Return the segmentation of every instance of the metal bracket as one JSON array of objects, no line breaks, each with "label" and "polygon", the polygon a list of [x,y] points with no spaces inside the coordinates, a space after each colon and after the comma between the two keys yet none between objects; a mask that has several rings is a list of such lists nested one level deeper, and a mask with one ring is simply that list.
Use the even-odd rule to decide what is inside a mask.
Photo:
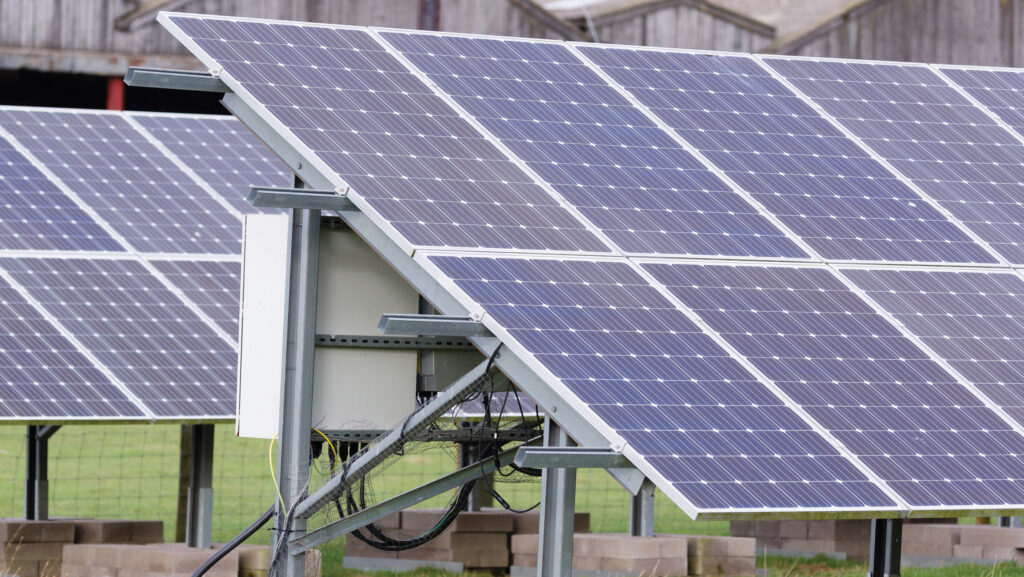
[{"label": "metal bracket", "polygon": [[407,334],[441,336],[484,337],[493,337],[492,333],[480,322],[471,318],[440,315],[386,314],[382,317],[377,329],[383,334]]},{"label": "metal bracket", "polygon": [[629,468],[634,467],[623,454],[607,449],[575,447],[554,447],[520,447],[513,462],[519,467],[544,469],[549,468]]},{"label": "metal bracket", "polygon": [[316,334],[316,346],[321,347],[355,348],[435,350],[476,350],[475,346],[467,339],[463,337],[447,337],[443,338],[423,337],[383,337],[376,335],[354,335]]},{"label": "metal bracket", "polygon": [[220,93],[231,93],[232,91],[223,81],[207,72],[138,67],[130,67],[124,78],[125,85],[136,87],[155,88]]},{"label": "metal bracket", "polygon": [[290,188],[273,188],[252,186],[247,199],[253,206],[260,207],[309,209],[336,211],[357,211],[358,209],[349,199],[332,191]]}]

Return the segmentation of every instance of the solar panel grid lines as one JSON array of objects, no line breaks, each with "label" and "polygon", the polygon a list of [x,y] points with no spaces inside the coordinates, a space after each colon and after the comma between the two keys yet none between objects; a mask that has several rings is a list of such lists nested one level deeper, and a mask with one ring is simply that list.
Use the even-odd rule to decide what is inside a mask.
[{"label": "solar panel grid lines", "polygon": [[732,191],[658,125],[635,110],[633,104],[564,42],[416,31],[375,29],[377,36],[479,130],[497,142],[505,153],[564,205],[625,254],[683,254],[691,256],[753,256],[767,258],[806,258],[806,254],[742,197],[732,198]]},{"label": "solar panel grid lines", "polygon": [[239,239],[226,216],[231,214],[216,203],[208,203],[208,193],[178,167],[164,152],[159,150],[119,112],[100,110],[45,109],[6,106],[0,108],[0,123],[21,149],[32,153],[32,158],[46,164],[50,175],[64,184],[63,190],[74,190],[74,200],[90,207],[95,218],[100,217],[125,245],[141,252],[180,252],[231,253],[237,251]]},{"label": "solar panel grid lines", "polygon": [[53,182],[37,168],[9,142],[0,137],[0,245],[3,249],[42,250],[89,250],[98,251],[121,250],[117,242],[103,231],[89,216],[78,208],[71,199],[62,194]]},{"label": "solar panel grid lines", "polygon": [[235,204],[230,202],[221,194],[217,193],[207,181],[199,177],[191,167],[175,154],[173,154],[163,142],[157,138],[139,122],[135,116],[128,114],[122,116],[135,130],[146,138],[156,149],[173,162],[175,166],[189,177],[216,202],[222,206],[224,210],[236,218],[240,226],[243,212],[239,210]]},{"label": "solar panel grid lines", "polygon": [[[90,217],[116,244],[116,250],[129,252],[133,248],[126,243],[121,235],[114,229],[93,209],[86,203],[71,189],[31,152],[27,149],[0,123],[0,137],[12,145],[17,152],[30,162],[32,166],[41,173],[65,195],[72,200],[76,207]],[[6,107],[0,107],[1,111]]]},{"label": "solar panel grid lines", "polygon": [[162,143],[172,154],[190,167],[201,180],[211,186],[214,191],[230,202],[238,213],[269,212],[282,212],[283,209],[260,208],[252,206],[247,200],[247,194],[251,185],[290,187],[294,185],[293,175],[284,161],[272,155],[270,150],[235,117],[228,115],[219,116],[194,114],[125,112],[154,138]]},{"label": "solar panel grid lines", "polygon": [[241,264],[237,262],[205,261],[187,260],[183,261],[167,260],[154,260],[150,263],[185,294],[189,299],[224,331],[229,334],[238,334],[239,324],[241,277]]},{"label": "solar panel grid lines", "polygon": [[636,103],[660,119],[665,126],[699,150],[707,165],[719,167],[736,187],[757,201],[759,206],[827,260],[891,260],[912,262],[993,260],[941,213],[934,210],[883,167],[879,166],[784,85],[775,82],[764,68],[747,55],[682,50],[578,45],[573,46],[637,99]]},{"label": "solar panel grid lines", "polygon": [[230,418],[234,411],[236,351],[219,337],[208,323],[199,317],[194,307],[182,301],[139,261],[95,259],[26,259],[0,259],[4,274],[30,295],[35,306],[57,321],[81,349],[86,351],[123,385],[154,419],[181,418]]},{"label": "solar panel grid lines", "polygon": [[[712,518],[776,510],[813,512],[828,511],[832,514],[840,514],[844,511],[878,511],[879,516],[893,515],[906,509],[897,498],[890,497],[885,488],[876,484],[865,472],[851,462],[845,454],[778,398],[753,375],[745,371],[742,359],[735,359],[718,347],[715,339],[695,325],[688,325],[685,316],[672,321],[663,319],[668,315],[686,315],[685,309],[680,309],[647,283],[634,263],[620,259],[579,259],[555,261],[534,257],[462,255],[418,253],[415,259],[442,281],[444,286],[471,310],[485,312],[481,320],[507,345],[551,386],[555,387],[563,401],[569,403],[601,430],[614,447],[619,448],[650,478],[656,481],[675,503],[694,518]],[[622,386],[638,387],[632,396],[656,395],[647,399],[659,399],[660,388],[645,390],[645,384],[661,371],[662,362],[642,354],[652,368],[645,370],[645,376],[632,375],[624,366],[612,374],[628,377],[623,381],[608,375],[602,376],[601,370],[585,360],[604,361],[601,354],[592,357],[565,339],[573,334],[572,323],[580,323],[589,315],[600,314],[600,305],[592,304],[581,310],[571,308],[571,299],[580,297],[572,285],[589,276],[595,285],[618,282],[636,283],[636,288],[647,285],[643,297],[639,297],[651,310],[644,312],[660,319],[656,327],[647,327],[648,331],[632,331],[628,327],[642,321],[629,315],[628,309],[637,307],[636,300],[626,306],[613,307],[607,313],[614,316],[627,315],[617,322],[606,315],[601,317],[602,326],[612,327],[608,344],[618,341],[622,347],[638,346],[631,340],[649,338],[635,335],[642,332],[654,339],[669,325],[673,326],[672,339],[697,339],[682,349],[670,347],[672,355],[684,362],[698,350],[701,358],[691,357],[693,365],[682,372],[700,377],[691,384],[687,381],[675,382],[665,381],[664,386],[675,385],[678,394],[684,397],[695,394],[691,389],[695,386],[704,391],[692,400],[694,413],[686,418],[678,417],[688,424],[679,429],[681,436],[693,435],[695,440],[684,443],[685,448],[678,448],[679,455],[653,456],[680,442],[678,438],[657,440],[648,433],[626,424],[626,431],[620,432],[612,425],[616,419],[614,411],[647,410],[647,401],[640,404],[632,397],[616,409],[613,402],[599,415],[594,415],[593,409],[625,392]],[[767,450],[762,442],[752,442],[746,456],[734,455],[745,461],[729,461],[728,455],[719,454],[722,470],[712,462],[717,451],[739,451],[732,443],[743,443],[727,435],[730,427],[746,427],[746,432],[736,434],[757,436],[759,431],[748,428],[751,422],[761,423],[772,440],[764,441],[778,452],[766,462],[758,460],[759,451]],[[748,403],[753,411],[765,411],[758,417],[749,416],[734,422],[728,418],[720,426],[728,439],[714,440],[719,432],[710,430],[716,419],[721,419],[720,410],[727,414],[736,402],[736,410],[745,411]],[[545,320],[533,318],[531,309],[539,309],[535,296],[545,298],[534,286],[545,292],[552,286],[556,292],[547,295],[551,308],[544,311]],[[779,507],[780,498],[767,474],[779,479],[780,486],[794,487],[794,496]],[[598,277],[592,272],[566,271],[567,266],[591,267],[614,266],[615,270],[606,270]],[[517,277],[500,263],[525,262],[518,271],[525,284],[514,284],[508,281]],[[709,460],[702,465],[682,471],[670,461],[677,458],[690,459],[695,464]],[[651,414],[642,420],[646,428],[661,429],[664,418]],[[792,455],[790,460],[812,459],[795,470],[786,469],[785,455]],[[553,351],[564,350],[575,351],[568,356],[543,353],[544,347],[556,343]],[[597,381],[565,374],[571,370],[583,371],[598,377]],[[751,475],[749,494],[743,483],[730,475]],[[614,358],[622,354],[621,347],[618,351],[606,350],[607,363],[615,363]],[[799,448],[783,440],[788,434],[800,437]],[[540,330],[540,336],[532,338],[512,334],[526,330],[529,334]],[[593,331],[592,323],[575,326],[577,331]],[[756,506],[757,497],[768,503],[774,499],[774,507]],[[667,406],[682,402],[673,395],[671,400],[660,401]],[[531,266],[547,266],[542,273],[530,272]],[[568,316],[559,316],[559,309],[568,304]],[[709,378],[709,387],[695,384]],[[801,500],[805,503],[801,508],[792,505]],[[549,342],[544,340],[549,330],[552,335]],[[613,295],[604,305],[616,302]],[[711,480],[698,481],[702,474]],[[476,269],[473,262],[485,262]],[[695,449],[693,457],[683,457]],[[748,468],[746,461],[748,457],[753,459]],[[544,329],[532,328],[536,322]],[[700,367],[707,362],[713,363],[706,368]],[[749,467],[760,468],[755,474]],[[717,363],[726,363],[711,370]],[[621,415],[617,420],[623,427]],[[659,405],[652,405],[657,413]],[[701,412],[705,404],[708,411]],[[588,311],[589,306],[598,307]],[[831,496],[822,500],[824,494]],[[716,379],[727,379],[712,383]]]},{"label": "solar panel grid lines", "polygon": [[1024,436],[1024,425],[1021,420],[1013,417],[1004,406],[978,387],[973,380],[966,375],[912,330],[890,310],[848,276],[843,270],[854,271],[861,267],[853,267],[846,269],[830,266],[836,278],[840,280],[847,288],[856,294],[879,314],[890,322],[902,335],[913,343],[959,382],[963,386],[1008,424],[1017,433]]},{"label": "solar panel grid lines", "polygon": [[[211,17],[163,13],[160,21],[231,87],[237,97],[311,164],[313,169],[341,189],[350,188],[350,199],[374,221],[397,234],[411,251],[420,246],[449,246],[586,253],[609,252],[609,248],[519,170],[361,28]],[[269,30],[270,41],[258,46],[244,30]],[[310,64],[293,66],[286,72],[273,65],[283,59]],[[295,94],[316,106],[294,109]],[[367,90],[334,90],[354,82]],[[284,84],[270,83],[256,71],[268,74]],[[243,51],[250,62],[243,62],[237,51]],[[303,80],[294,80],[291,73],[302,73]],[[398,106],[409,113],[394,115]],[[344,76],[343,82],[324,79]],[[380,107],[387,101],[387,113]]]},{"label": "solar panel grid lines", "polygon": [[[751,55],[754,59],[758,61],[764,69],[798,96],[845,135],[856,143],[875,160],[887,168],[890,172],[901,177],[904,183],[916,193],[920,198],[953,223],[966,235],[983,248],[997,262],[1003,265],[1009,264],[1005,256],[993,247],[979,234],[924,190],[912,179],[908,178],[887,159],[841,122],[828,112],[817,102],[808,96],[783,75],[767,63],[769,57],[761,55]],[[800,57],[787,57],[796,60]],[[894,64],[890,63],[877,62],[881,64]],[[874,62],[866,60],[861,62]]]},{"label": "solar panel grid lines", "polygon": [[102,374],[110,384],[114,385],[123,396],[132,402],[134,406],[145,419],[155,420],[156,416],[110,369],[107,365],[99,360],[89,347],[87,347],[45,307],[40,304],[26,288],[13,277],[6,269],[4,260],[0,260],[0,279],[10,287],[41,316],[48,323],[59,332],[62,337],[74,346],[76,350],[92,364],[94,368]]},{"label": "solar panel grid lines", "polygon": [[794,57],[761,56],[762,61],[783,76],[804,95],[821,106],[827,114],[845,126],[927,196],[940,204],[1002,257],[999,262],[1024,263],[1024,202],[1018,200],[1024,187],[1024,168],[1017,159],[1023,155],[1021,142],[925,64],[827,60],[817,61]]},{"label": "solar panel grid lines", "polygon": [[1024,500],[1024,438],[1003,420],[841,282],[831,268],[820,266],[773,266],[766,264],[707,265],[675,262],[644,265],[736,347],[856,454],[910,504],[912,516],[928,515],[930,511],[1004,510]]},{"label": "solar panel grid lines", "polygon": [[903,270],[880,267],[851,267],[842,269],[843,275],[867,294],[920,341],[922,347],[943,360],[985,399],[1001,408],[1005,419],[1020,426],[1024,421],[1024,367],[1020,362],[1019,342],[1024,334],[1024,320],[1018,312],[1024,300],[1024,279],[1019,271],[997,271],[987,272],[934,268]]}]

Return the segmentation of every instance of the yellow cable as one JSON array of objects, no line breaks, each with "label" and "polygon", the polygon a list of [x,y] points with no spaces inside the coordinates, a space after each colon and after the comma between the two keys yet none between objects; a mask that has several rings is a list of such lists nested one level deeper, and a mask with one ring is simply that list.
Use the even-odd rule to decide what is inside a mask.
[{"label": "yellow cable", "polygon": [[269,444],[268,457],[270,472],[275,488],[278,497],[281,505],[282,510],[286,516],[287,514],[287,508],[284,502],[282,493],[281,492],[276,475],[273,456],[273,447],[278,435],[276,433]]},{"label": "yellow cable", "polygon": [[334,466],[328,474],[333,474],[336,470],[340,462],[339,456],[336,448],[327,436],[320,430],[316,428],[312,429],[322,437],[323,437],[325,441],[330,446],[330,451],[334,453],[335,458],[334,462]]}]

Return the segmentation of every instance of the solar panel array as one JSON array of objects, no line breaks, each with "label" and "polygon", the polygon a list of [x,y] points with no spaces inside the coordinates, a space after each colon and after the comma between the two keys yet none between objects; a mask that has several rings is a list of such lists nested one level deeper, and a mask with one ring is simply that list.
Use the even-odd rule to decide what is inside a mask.
[{"label": "solar panel array", "polygon": [[240,259],[241,218],[249,185],[291,185],[290,172],[239,121],[226,117],[0,107],[0,203],[0,360],[0,420],[180,420],[232,418],[234,411]]},{"label": "solar panel array", "polygon": [[1018,72],[987,73],[913,65],[788,59],[165,14],[159,20],[273,129],[357,205],[468,311],[481,313],[487,326],[566,404],[590,422],[690,515],[796,512],[869,516],[898,511],[919,515],[1024,509],[1024,430],[1019,317],[1024,313],[1020,275],[1009,266],[1024,259],[1024,160]]}]

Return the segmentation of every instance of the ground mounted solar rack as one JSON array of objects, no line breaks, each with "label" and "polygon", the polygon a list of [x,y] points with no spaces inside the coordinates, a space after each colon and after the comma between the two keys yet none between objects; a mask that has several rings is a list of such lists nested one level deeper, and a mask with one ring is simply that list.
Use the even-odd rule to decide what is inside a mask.
[{"label": "ground mounted solar rack", "polygon": [[[955,73],[923,65],[760,57],[166,14],[158,19],[230,89],[223,102],[313,188],[338,191],[360,210],[339,215],[444,314],[477,317],[496,337],[471,339],[487,354],[502,346],[495,363],[582,446],[618,451],[692,517],[897,517],[1020,512],[1024,507],[1024,428],[1019,418],[1019,250],[1024,238],[1017,213],[1024,184],[1024,140],[1014,127],[1016,101],[1005,96],[993,113],[978,103],[977,85],[954,85]],[[330,499],[330,486],[298,505],[295,515],[305,516]],[[281,435],[304,433],[300,410]],[[567,489],[551,475],[548,497]]]}]

